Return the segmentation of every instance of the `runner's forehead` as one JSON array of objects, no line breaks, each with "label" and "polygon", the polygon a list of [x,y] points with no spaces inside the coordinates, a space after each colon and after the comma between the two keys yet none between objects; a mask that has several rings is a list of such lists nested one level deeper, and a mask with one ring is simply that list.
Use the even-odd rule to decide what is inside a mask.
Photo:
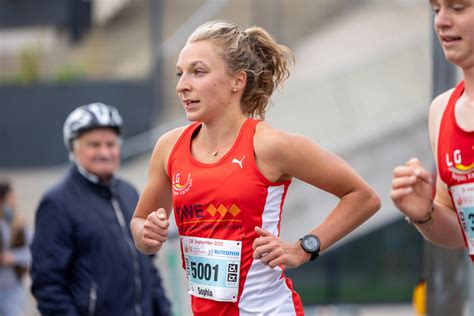
[{"label": "runner's forehead", "polygon": [[429,0],[429,2],[433,7],[433,5],[437,5],[438,6],[443,4],[447,6],[451,6],[456,4],[469,5],[473,4],[473,2],[474,0]]}]

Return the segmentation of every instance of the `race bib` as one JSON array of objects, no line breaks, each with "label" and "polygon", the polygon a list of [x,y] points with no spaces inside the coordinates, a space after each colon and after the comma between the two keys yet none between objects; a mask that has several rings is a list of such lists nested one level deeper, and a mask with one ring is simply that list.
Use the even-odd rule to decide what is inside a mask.
[{"label": "race bib", "polygon": [[469,255],[474,255],[474,183],[465,184],[457,185],[450,187],[453,198],[455,205],[457,211],[462,225],[463,231],[467,241],[469,250]]},{"label": "race bib", "polygon": [[232,302],[236,302],[238,294],[241,257],[242,241],[235,241],[184,236],[181,239],[183,250],[188,281],[188,293],[195,296],[217,301]]}]

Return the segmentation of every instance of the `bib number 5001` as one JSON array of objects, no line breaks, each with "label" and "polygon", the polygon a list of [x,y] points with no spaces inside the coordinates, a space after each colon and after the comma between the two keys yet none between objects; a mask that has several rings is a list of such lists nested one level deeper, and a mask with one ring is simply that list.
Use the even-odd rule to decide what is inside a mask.
[{"label": "bib number 5001", "polygon": [[218,280],[218,270],[219,266],[217,264],[213,266],[210,265],[212,264],[198,262],[200,263],[191,261],[190,265],[192,277],[195,278],[202,280],[210,281],[212,278],[216,283]]}]

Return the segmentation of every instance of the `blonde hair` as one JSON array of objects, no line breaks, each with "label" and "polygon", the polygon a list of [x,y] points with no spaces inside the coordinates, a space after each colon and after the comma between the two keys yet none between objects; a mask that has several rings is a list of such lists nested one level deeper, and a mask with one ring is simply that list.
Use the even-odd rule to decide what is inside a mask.
[{"label": "blonde hair", "polygon": [[244,115],[264,119],[267,106],[271,96],[275,89],[281,87],[283,83],[290,75],[289,66],[294,63],[294,56],[292,51],[288,47],[279,44],[273,39],[271,35],[262,28],[254,26],[241,32],[235,24],[225,21],[212,21],[201,25],[189,36],[187,43],[205,40],[214,40],[220,47],[220,55],[224,60],[227,66],[229,73],[232,74],[242,70],[246,72],[247,78],[245,89],[242,96],[241,103],[241,109]]}]

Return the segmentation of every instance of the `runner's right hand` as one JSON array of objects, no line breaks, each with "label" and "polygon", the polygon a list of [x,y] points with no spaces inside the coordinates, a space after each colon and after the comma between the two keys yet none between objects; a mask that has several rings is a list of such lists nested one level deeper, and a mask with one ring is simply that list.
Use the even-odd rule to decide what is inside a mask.
[{"label": "runner's right hand", "polygon": [[417,158],[411,158],[405,165],[396,167],[393,173],[392,187],[390,195],[396,207],[413,221],[419,221],[425,219],[430,210],[432,203],[432,176],[426,171]]},{"label": "runner's right hand", "polygon": [[159,208],[158,210],[150,213],[147,217],[144,223],[143,228],[142,240],[143,244],[151,248],[154,252],[159,251],[163,243],[167,241],[168,233],[169,221],[166,215],[166,211],[162,208]]}]

